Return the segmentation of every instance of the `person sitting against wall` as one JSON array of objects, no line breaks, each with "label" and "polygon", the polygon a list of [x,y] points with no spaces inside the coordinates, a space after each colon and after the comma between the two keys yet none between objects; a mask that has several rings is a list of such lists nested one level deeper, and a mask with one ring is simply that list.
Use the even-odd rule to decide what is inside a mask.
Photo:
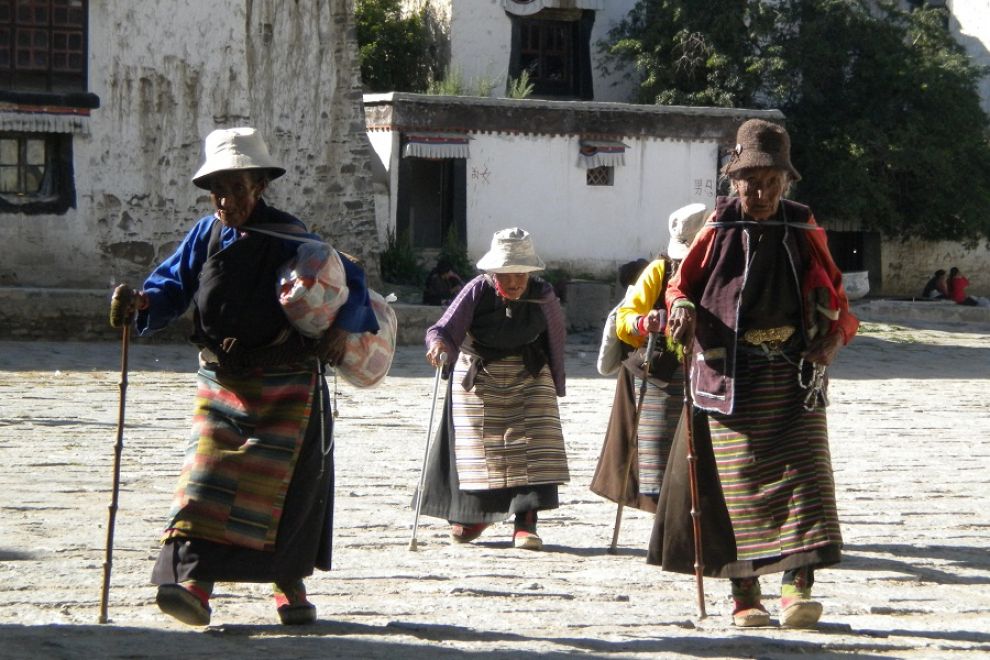
[{"label": "person sitting against wall", "polygon": [[435,266],[428,275],[423,289],[423,305],[448,305],[462,288],[464,283],[461,277],[455,272],[451,263],[446,257],[440,257]]},{"label": "person sitting against wall", "polygon": [[942,300],[949,299],[949,293],[947,285],[947,272],[943,269],[938,269],[925,285],[921,297],[925,300]]},{"label": "person sitting against wall", "polygon": [[949,272],[948,279],[948,297],[958,304],[969,306],[990,306],[990,299],[970,296],[966,294],[966,289],[970,283],[968,279],[961,272],[958,267],[952,267]]}]

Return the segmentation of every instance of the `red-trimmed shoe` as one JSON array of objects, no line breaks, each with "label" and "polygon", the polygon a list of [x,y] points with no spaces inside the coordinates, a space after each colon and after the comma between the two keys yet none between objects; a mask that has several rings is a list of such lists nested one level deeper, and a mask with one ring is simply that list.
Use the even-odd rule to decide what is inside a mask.
[{"label": "red-trimmed shoe", "polygon": [[536,533],[537,511],[528,511],[523,513],[517,513],[515,518],[514,525],[513,543],[515,548],[533,550],[541,550],[543,546],[542,540]]},{"label": "red-trimmed shoe", "polygon": [[212,583],[193,581],[177,584],[165,584],[158,587],[156,602],[161,611],[188,625],[199,626],[205,626],[209,624],[211,619],[211,609],[208,604],[212,589]]},{"label": "red-trimmed shoe", "polygon": [[732,615],[733,625],[737,627],[761,627],[770,625],[770,615],[761,603],[761,590],[758,578],[753,578],[732,579],[732,593],[734,604]]},{"label": "red-trimmed shoe", "polygon": [[316,621],[317,615],[316,607],[307,600],[305,588],[303,581],[299,580],[289,585],[281,585],[277,583],[273,585],[276,607],[280,622],[284,625],[303,625],[310,624]]},{"label": "red-trimmed shoe", "polygon": [[451,540],[456,543],[468,543],[473,541],[480,537],[484,530],[490,526],[490,523],[462,523],[452,522],[450,532]]},{"label": "red-trimmed shoe", "polygon": [[808,574],[809,569],[801,569],[795,576],[792,584],[781,584],[780,615],[780,624],[785,627],[794,628],[815,628],[821,616],[823,609],[822,604],[811,598],[811,583],[814,579],[809,579]]},{"label": "red-trimmed shoe", "polygon": [[737,627],[761,627],[770,625],[770,616],[768,612],[761,603],[752,604],[746,603],[736,600],[734,609],[732,613],[733,625]]}]

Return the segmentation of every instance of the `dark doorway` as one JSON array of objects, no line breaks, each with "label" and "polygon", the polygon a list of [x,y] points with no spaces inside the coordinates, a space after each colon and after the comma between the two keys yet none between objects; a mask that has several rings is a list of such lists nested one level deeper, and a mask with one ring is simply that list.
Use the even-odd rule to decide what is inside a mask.
[{"label": "dark doorway", "polygon": [[829,249],[838,268],[841,272],[869,271],[870,287],[872,291],[879,291],[881,283],[881,238],[879,233],[858,231],[836,231],[828,230],[827,235]]},{"label": "dark doorway", "polygon": [[402,158],[400,162],[396,223],[398,236],[408,236],[412,246],[419,249],[440,248],[453,228],[462,247],[466,246],[466,164],[464,158],[448,159]]}]

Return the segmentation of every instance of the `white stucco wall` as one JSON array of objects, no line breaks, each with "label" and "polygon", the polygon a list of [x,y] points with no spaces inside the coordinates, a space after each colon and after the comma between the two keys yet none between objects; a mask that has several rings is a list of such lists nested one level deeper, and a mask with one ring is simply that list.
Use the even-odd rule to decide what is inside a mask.
[{"label": "white stucco wall", "polygon": [[970,281],[970,286],[967,291],[970,295],[990,297],[990,248],[984,243],[973,249],[968,249],[958,243],[945,241],[934,242],[915,240],[906,241],[894,240],[884,240],[882,246],[882,267],[883,289],[881,294],[891,296],[919,296],[924,285],[936,270],[941,269],[948,271],[954,266],[959,268]]},{"label": "white stucco wall", "polygon": [[92,0],[89,4],[89,90],[100,97],[101,107],[91,112],[88,135],[76,135],[73,146],[77,207],[60,216],[0,214],[0,285],[100,288],[125,279],[138,285],[152,266],[168,255],[195,220],[210,211],[208,196],[189,181],[202,161],[202,137],[215,128],[252,124],[262,131],[274,156],[286,166],[288,174],[274,183],[266,198],[274,205],[297,215],[346,250],[368,258],[377,247],[368,158],[353,36],[352,0],[314,0],[303,3],[285,3],[274,0]]},{"label": "white stucco wall", "polygon": [[[950,0],[947,4],[951,13],[950,28],[958,41],[963,45],[975,64],[990,68],[990,0]],[[986,112],[990,113],[990,73],[982,78],[979,88],[983,107]]]},{"label": "white stucco wall", "polygon": [[[492,233],[504,227],[521,226],[532,233],[540,254],[546,260],[573,273],[611,277],[619,264],[640,257],[649,258],[665,247],[669,236],[666,219],[675,208],[700,200],[713,207],[717,146],[713,143],[694,143],[656,140],[627,140],[626,165],[615,167],[614,186],[587,186],[586,170],[577,166],[579,138],[572,136],[548,136],[474,135],[467,167],[467,202],[468,254],[477,259],[488,249]],[[702,181],[700,188],[695,188],[695,180]]]}]

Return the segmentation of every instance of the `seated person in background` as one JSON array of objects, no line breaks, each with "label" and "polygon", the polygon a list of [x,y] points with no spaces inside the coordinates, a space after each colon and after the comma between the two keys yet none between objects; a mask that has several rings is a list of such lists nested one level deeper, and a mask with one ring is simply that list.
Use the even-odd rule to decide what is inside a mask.
[{"label": "seated person in background", "polygon": [[435,267],[428,275],[424,286],[423,297],[423,304],[430,305],[448,305],[464,285],[463,280],[453,269],[448,259],[440,256]]},{"label": "seated person in background", "polygon": [[951,267],[948,277],[948,297],[958,304],[969,306],[990,305],[990,301],[973,297],[966,294],[966,288],[970,283],[957,267]]},{"label": "seated person in background", "polygon": [[949,298],[949,294],[947,284],[947,275],[945,269],[938,269],[925,285],[922,294],[922,299],[940,300]]}]

